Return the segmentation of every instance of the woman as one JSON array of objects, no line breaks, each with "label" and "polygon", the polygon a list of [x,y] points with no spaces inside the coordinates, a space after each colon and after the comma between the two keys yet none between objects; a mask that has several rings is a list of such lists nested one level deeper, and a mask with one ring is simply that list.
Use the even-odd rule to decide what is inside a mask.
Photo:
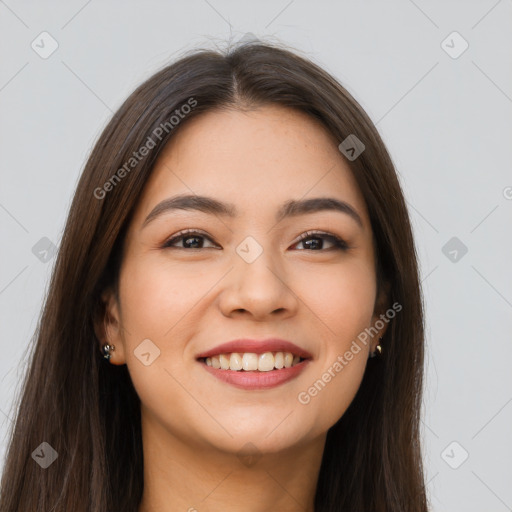
[{"label": "woman", "polygon": [[225,53],[200,49],[155,74],[127,99],[100,136],[85,167],[70,210],[19,407],[3,475],[0,511],[238,511],[427,511],[419,434],[424,348],[423,314],[416,255],[406,206],[393,164],[373,123],[346,90],[327,72],[291,50],[253,41]]}]

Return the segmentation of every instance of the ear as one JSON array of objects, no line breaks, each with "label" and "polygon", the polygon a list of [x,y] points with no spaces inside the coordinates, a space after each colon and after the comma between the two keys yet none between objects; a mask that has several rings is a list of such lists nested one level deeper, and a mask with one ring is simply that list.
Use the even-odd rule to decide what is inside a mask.
[{"label": "ear", "polygon": [[[375,351],[376,347],[379,343],[379,338],[384,337],[384,335],[387,330],[389,324],[389,320],[383,319],[381,317],[390,306],[390,299],[391,287],[390,283],[387,281],[382,285],[378,295],[376,298],[372,320],[372,325],[379,331],[371,344],[371,352]],[[377,321],[379,325],[384,324],[381,329],[376,326]]]},{"label": "ear", "polygon": [[112,345],[116,348],[111,352],[110,364],[119,365],[125,364],[125,360],[124,341],[122,335],[122,328],[119,303],[113,289],[107,288],[101,295],[101,303],[94,324],[95,333],[99,344],[99,350],[103,355],[103,345],[107,344]]}]

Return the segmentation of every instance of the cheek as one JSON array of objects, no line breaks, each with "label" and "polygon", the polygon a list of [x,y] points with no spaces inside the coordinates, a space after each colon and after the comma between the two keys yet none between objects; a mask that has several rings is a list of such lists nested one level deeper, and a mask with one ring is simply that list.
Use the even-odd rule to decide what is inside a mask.
[{"label": "cheek", "polygon": [[313,425],[311,435],[313,436],[325,432],[335,424],[344,414],[353,400],[359,388],[364,375],[367,359],[366,353],[362,349],[348,361],[342,357],[344,352],[328,359],[318,374],[313,376],[308,385],[297,397],[298,407],[302,408],[302,413]]},{"label": "cheek", "polygon": [[204,298],[218,279],[211,273],[200,272],[196,266],[179,263],[171,264],[160,257],[142,257],[138,260],[134,259],[126,264],[121,275],[121,292],[124,300],[123,307],[127,313],[124,317],[130,332],[136,332],[138,336],[153,337],[161,339],[175,337],[175,331],[180,328],[182,324],[187,322],[187,318],[201,299]]},{"label": "cheek", "polygon": [[194,331],[194,307],[206,293],[211,286],[210,281],[193,272],[177,272],[177,267],[172,268],[166,263],[147,256],[127,260],[120,277],[120,290],[122,305],[123,341],[126,363],[135,386],[140,395],[151,395],[151,389],[161,389],[168,386],[170,377],[165,370],[181,373],[183,360],[188,341]]},{"label": "cheek", "polygon": [[300,296],[315,315],[317,330],[322,341],[319,364],[316,371],[311,374],[307,383],[296,398],[305,415],[314,422],[314,431],[320,433],[333,426],[345,412],[354,398],[360,386],[365,371],[368,355],[368,346],[357,338],[371,323],[373,313],[376,290],[375,276],[370,263],[354,262],[332,267],[316,274],[313,282],[302,279]]},{"label": "cheek", "polygon": [[[167,262],[133,259],[125,262],[120,278],[120,292],[122,300],[125,356],[130,377],[144,407],[151,417],[157,418],[182,439],[192,434],[187,426],[194,425],[197,417],[212,430],[219,429],[218,425],[208,417],[198,403],[208,403],[209,396],[203,397],[203,389],[190,380],[189,367],[182,364],[186,354],[188,342],[197,330],[197,319],[194,308],[212,287],[216,279],[214,275],[205,275],[193,270],[185,271],[186,265],[170,267]],[[149,358],[141,357],[141,342],[148,339],[152,342],[142,352],[150,354]],[[193,396],[199,401],[192,400],[186,391],[194,388]],[[149,359],[149,364],[144,364],[144,359]],[[173,411],[180,411],[179,416]]]},{"label": "cheek", "polygon": [[317,319],[317,323],[324,330],[329,341],[326,348],[328,352],[334,347],[340,350],[370,324],[373,313],[376,291],[375,273],[373,272],[372,263],[354,259],[335,265],[327,266],[310,271],[298,272],[293,279],[293,287],[297,294],[304,302],[307,307],[306,311],[311,311]]}]

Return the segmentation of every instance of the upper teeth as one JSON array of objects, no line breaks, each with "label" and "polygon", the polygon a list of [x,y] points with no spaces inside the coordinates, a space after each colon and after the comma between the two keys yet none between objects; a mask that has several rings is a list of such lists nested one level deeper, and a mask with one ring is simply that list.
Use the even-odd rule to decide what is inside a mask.
[{"label": "upper teeth", "polygon": [[291,367],[300,362],[300,357],[289,352],[266,352],[261,354],[251,353],[240,353],[222,354],[206,358],[206,365],[219,369],[241,371],[239,370],[252,371],[258,370],[261,371],[272,371],[274,368],[279,369]]}]

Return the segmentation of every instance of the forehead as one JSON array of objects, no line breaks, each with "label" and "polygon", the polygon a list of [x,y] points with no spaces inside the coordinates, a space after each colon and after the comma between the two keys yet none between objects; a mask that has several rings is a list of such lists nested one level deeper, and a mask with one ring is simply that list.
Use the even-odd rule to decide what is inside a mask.
[{"label": "forehead", "polygon": [[351,204],[367,222],[366,206],[353,174],[337,148],[337,143],[321,123],[302,112],[281,106],[271,105],[249,111],[229,110],[215,110],[204,113],[186,122],[169,142],[157,159],[151,176],[142,195],[136,216],[140,222],[155,204],[173,195],[180,194],[195,194],[215,197],[221,200],[239,205],[237,209],[240,213],[264,215],[267,210],[274,215],[273,208],[290,199],[325,196],[336,197]]}]

